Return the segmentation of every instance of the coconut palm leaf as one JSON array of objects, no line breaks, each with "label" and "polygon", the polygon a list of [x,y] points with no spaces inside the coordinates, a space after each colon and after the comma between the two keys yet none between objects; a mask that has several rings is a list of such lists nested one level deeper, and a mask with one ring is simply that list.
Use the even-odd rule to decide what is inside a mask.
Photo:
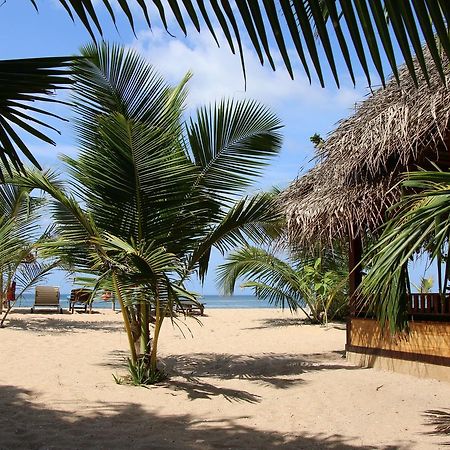
[{"label": "coconut palm leaf", "polygon": [[217,280],[218,284],[226,295],[232,295],[234,291],[238,279],[243,278],[250,280],[241,285],[243,287],[250,287],[254,289],[255,295],[276,305],[284,306],[288,305],[291,310],[295,310],[299,308],[303,310],[303,298],[309,298],[305,295],[305,287],[302,282],[300,273],[295,271],[293,267],[287,262],[279,258],[272,253],[261,248],[251,246],[247,246],[232,252],[228,255],[227,262],[219,266],[217,273],[218,275]]},{"label": "coconut palm leaf", "polygon": [[[428,68],[425,62],[421,39],[425,41],[444,82],[442,53],[439,52],[436,37],[446,57],[450,59],[450,40],[449,33],[450,7],[447,0],[266,0],[262,2],[237,0],[234,8],[228,0],[220,2],[198,0],[195,5],[191,0],[162,2],[158,0],[151,1],[158,11],[156,18],[151,17],[145,0],[128,1],[121,0],[117,5],[119,11],[125,15],[133,31],[135,20],[138,16],[144,17],[149,26],[159,20],[167,30],[166,13],[172,13],[179,28],[186,34],[188,25],[192,24],[199,33],[204,24],[217,42],[216,30],[220,28],[231,51],[235,53],[237,48],[245,71],[242,40],[248,40],[263,65],[266,61],[275,69],[273,52],[278,52],[289,75],[294,76],[293,64],[296,58],[287,50],[291,46],[295,48],[299,59],[307,76],[314,70],[322,86],[324,86],[323,68],[327,67],[331,70],[337,86],[344,75],[337,70],[339,60],[343,60],[350,76],[354,82],[354,68],[356,59],[364,72],[368,83],[373,84],[370,75],[372,64],[384,85],[386,78],[385,74],[391,71],[397,79],[397,64],[394,47],[399,49],[413,79],[417,84],[417,74],[414,68],[411,49],[416,53],[424,79],[428,79]],[[96,31],[102,34],[97,3],[92,0],[59,0],[72,19],[77,16],[95,40]],[[116,19],[112,0],[103,0],[103,5],[115,25]],[[29,0],[37,8],[39,0]],[[274,36],[274,49],[268,44]],[[387,67],[383,68],[382,59],[387,59]],[[318,48],[323,48],[323,58]],[[335,38],[336,44],[330,45]]]},{"label": "coconut palm leaf", "polygon": [[16,262],[17,254],[21,252],[26,244],[23,238],[17,230],[16,224],[14,219],[8,219],[0,216],[0,267],[4,267]]},{"label": "coconut palm leaf", "polygon": [[251,242],[267,243],[271,240],[279,237],[283,229],[284,222],[275,205],[276,197],[275,191],[245,197],[237,201],[226,213],[222,213],[221,220],[217,222],[213,229],[201,239],[190,256],[187,266],[189,272],[198,265],[198,272],[200,279],[204,281],[209,263],[211,250],[214,246],[223,254],[237,246],[247,245]]},{"label": "coconut palm leaf", "polygon": [[287,307],[289,308],[291,312],[300,309],[304,312],[307,318],[311,320],[311,318],[306,310],[299,305],[299,300],[298,296],[293,297],[287,292],[279,287],[270,285],[259,281],[249,281],[241,283],[240,288],[251,288],[258,299],[266,301],[275,307],[279,307],[283,309]]},{"label": "coconut palm leaf", "polygon": [[33,106],[37,102],[43,102],[47,103],[56,101],[51,95],[55,90],[69,86],[71,82],[68,69],[73,58],[67,57],[53,57],[49,58],[43,58],[8,60],[0,60],[0,157],[2,165],[0,169],[0,178],[4,179],[5,171],[11,175],[14,170],[23,171],[23,165],[19,155],[19,151],[39,169],[39,164],[28,148],[20,134],[19,130],[28,134],[49,144],[55,145],[54,141],[41,131],[42,128],[56,131],[53,127],[38,119],[39,115],[47,117],[51,116],[61,118],[49,112],[46,108]]},{"label": "coconut palm leaf", "polygon": [[35,261],[32,263],[22,264],[15,273],[15,277],[17,284],[18,292],[17,297],[21,297],[24,293],[38,284],[44,282],[51,271],[61,266],[59,260],[54,260],[56,261],[48,262]]},{"label": "coconut palm leaf", "polygon": [[84,211],[80,206],[77,199],[70,193],[66,191],[65,183],[60,180],[58,174],[53,171],[42,172],[35,170],[27,170],[26,176],[19,175],[13,178],[15,184],[27,189],[37,189],[50,196],[49,208],[55,220],[56,237],[39,246],[43,257],[57,258],[64,261],[65,266],[69,267],[73,270],[89,270],[92,265],[92,256],[90,252],[95,252],[94,238],[99,237],[99,231],[91,216]]},{"label": "coconut palm leaf", "polygon": [[[287,258],[282,259],[272,251],[252,246],[248,246],[232,251],[227,257],[227,261],[218,268],[218,284],[223,290],[225,294],[232,294],[236,283],[240,278],[245,280],[241,286],[252,288],[257,297],[266,300],[275,305],[283,307],[288,306],[291,310],[302,309],[308,318],[318,322],[327,322],[329,313],[333,318],[345,302],[348,273],[341,270],[329,270],[320,258],[316,258],[313,264],[309,264],[305,261],[298,261],[291,255]],[[309,307],[309,312],[304,310],[305,305]]]},{"label": "coconut palm leaf", "polygon": [[260,173],[261,167],[268,163],[269,159],[279,152],[282,142],[280,133],[281,123],[277,116],[256,101],[239,101],[227,100],[207,108],[202,108],[198,110],[196,119],[190,121],[187,132],[193,161],[200,171],[195,184],[200,184],[213,191],[215,196],[220,195],[222,200],[230,198],[230,194],[241,194]]},{"label": "coconut palm leaf", "polygon": [[[365,260],[370,269],[369,273],[364,278],[362,286],[363,298],[370,299],[366,302],[376,313],[383,324],[389,322],[392,332],[403,329],[407,326],[408,317],[407,304],[407,295],[410,291],[407,267],[410,260],[417,254],[428,253],[431,259],[435,259],[445,254],[448,259],[448,245],[450,234],[450,174],[446,172],[432,172],[420,171],[409,173],[403,183],[410,193],[402,198],[399,203],[392,208],[393,219],[388,222],[379,240],[370,250]],[[445,275],[448,279],[448,270]]]}]

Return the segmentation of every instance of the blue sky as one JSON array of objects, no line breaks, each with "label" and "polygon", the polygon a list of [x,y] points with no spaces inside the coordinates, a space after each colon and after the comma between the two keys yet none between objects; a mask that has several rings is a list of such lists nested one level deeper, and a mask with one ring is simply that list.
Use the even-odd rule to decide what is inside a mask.
[{"label": "blue sky", "polygon": [[[357,84],[355,89],[349,79],[343,76],[341,89],[336,88],[330,76],[326,73],[327,88],[321,88],[317,82],[310,83],[299,67],[296,67],[296,79],[292,81],[282,67],[276,73],[267,67],[261,67],[256,57],[244,42],[247,73],[247,90],[245,90],[239,58],[231,53],[225,44],[219,49],[208,33],[197,34],[192,28],[186,38],[173,27],[175,37],[171,37],[155,22],[151,32],[141,19],[136,22],[136,38],[124,20],[118,20],[118,32],[109,20],[103,20],[105,38],[113,42],[119,42],[137,49],[171,82],[178,82],[189,69],[194,75],[190,83],[190,95],[188,99],[188,114],[195,111],[195,107],[226,97],[257,99],[270,107],[281,119],[284,124],[284,142],[282,152],[267,169],[255,189],[267,188],[274,185],[284,188],[309,165],[314,150],[308,138],[317,132],[324,136],[334,129],[337,121],[351,114],[357,101],[361,101],[367,93],[367,84],[361,73],[356,72]],[[59,4],[53,0],[42,0],[38,14],[28,1],[9,0],[0,7],[0,40],[3,44],[1,54],[3,58],[14,58],[65,55],[76,54],[82,45],[90,42],[89,35],[79,22],[73,23]],[[57,154],[62,153],[76,155],[76,140],[70,124],[57,123],[62,135],[52,134],[57,144],[56,148],[31,140],[27,142],[42,165],[48,167],[61,166]],[[220,255],[215,254],[209,275],[203,287],[193,282],[194,289],[205,294],[216,293],[214,268],[221,259]],[[66,285],[62,274],[55,274],[49,281],[53,284]],[[60,105],[58,112],[70,119],[70,110]]]}]

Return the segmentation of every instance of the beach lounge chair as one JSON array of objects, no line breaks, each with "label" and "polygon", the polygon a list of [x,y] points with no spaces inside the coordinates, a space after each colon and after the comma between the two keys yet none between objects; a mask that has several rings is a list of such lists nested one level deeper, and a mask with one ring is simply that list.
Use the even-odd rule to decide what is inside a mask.
[{"label": "beach lounge chair", "polygon": [[188,300],[184,300],[179,303],[176,304],[175,308],[175,312],[180,313],[182,313],[188,315],[199,315],[203,316],[204,314],[204,304]]},{"label": "beach lounge chair", "polygon": [[34,306],[30,309],[33,314],[36,308],[48,309],[55,308],[62,314],[62,309],[60,306],[60,294],[59,287],[41,286],[36,286],[35,293],[35,299]]},{"label": "beach lounge chair", "polygon": [[88,289],[72,289],[69,300],[69,312],[74,313],[75,309],[87,311],[88,307],[90,314],[92,311],[92,306],[89,301],[92,294],[92,291]]}]

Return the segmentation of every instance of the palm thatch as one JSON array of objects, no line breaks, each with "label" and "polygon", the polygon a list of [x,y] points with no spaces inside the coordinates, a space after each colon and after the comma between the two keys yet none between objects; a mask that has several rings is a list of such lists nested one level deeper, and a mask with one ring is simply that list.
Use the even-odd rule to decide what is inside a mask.
[{"label": "palm thatch", "polygon": [[[400,189],[396,186],[402,173],[430,165],[430,160],[447,169],[450,161],[447,146],[449,142],[450,90],[442,84],[438,71],[430,72],[430,86],[422,79],[418,89],[408,77],[408,68],[402,67],[399,72],[401,79],[400,86],[392,79],[385,88],[377,91],[356,107],[355,114],[339,123],[337,128],[317,150],[316,166],[304,175],[293,182],[281,196],[281,205],[287,217],[289,235],[291,242],[307,245],[315,242],[355,236],[359,233],[374,232],[385,219],[386,210],[399,199]],[[445,62],[447,84],[450,79],[450,66]]]}]

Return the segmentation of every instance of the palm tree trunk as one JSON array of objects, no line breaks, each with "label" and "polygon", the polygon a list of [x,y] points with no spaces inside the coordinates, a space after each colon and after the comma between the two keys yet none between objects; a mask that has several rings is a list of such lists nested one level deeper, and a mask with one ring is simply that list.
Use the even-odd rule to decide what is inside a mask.
[{"label": "palm tree trunk", "polygon": [[148,352],[149,338],[149,321],[148,306],[147,302],[143,299],[141,299],[139,307],[140,307],[140,329],[141,333],[140,334],[140,353],[145,356]]},{"label": "palm tree trunk", "polygon": [[0,275],[0,315],[3,311],[3,302],[4,298],[3,291],[3,272],[1,272]]},{"label": "palm tree trunk", "polygon": [[134,365],[137,361],[137,356],[133,336],[129,319],[128,313],[123,301],[123,298],[118,285],[117,276],[115,272],[113,272],[112,277],[113,284],[116,296],[117,296],[120,306],[124,323],[124,325],[128,338],[131,356],[131,360]]},{"label": "palm tree trunk", "polygon": [[150,358],[150,368],[152,373],[155,373],[157,369],[157,353],[158,341],[161,328],[164,316],[161,312],[161,308],[159,296],[157,293],[156,298],[156,317],[154,333]]}]

